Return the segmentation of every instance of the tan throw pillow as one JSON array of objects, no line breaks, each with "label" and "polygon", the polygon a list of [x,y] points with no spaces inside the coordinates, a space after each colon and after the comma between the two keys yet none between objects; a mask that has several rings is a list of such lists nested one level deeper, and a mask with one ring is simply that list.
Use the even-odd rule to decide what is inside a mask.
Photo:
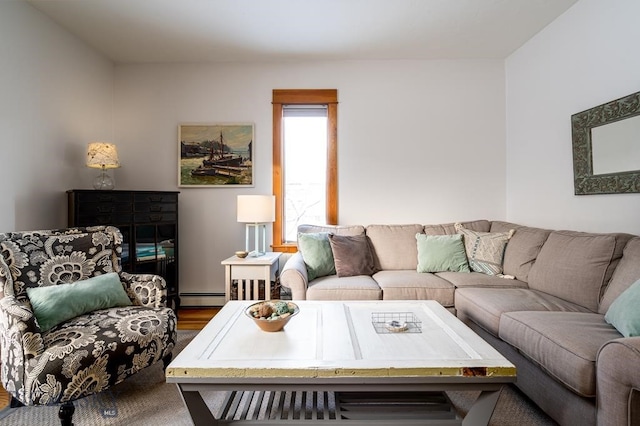
[{"label": "tan throw pillow", "polygon": [[329,234],[329,239],[335,263],[335,267],[338,277],[345,277],[361,275],[373,275],[376,271],[373,254],[372,254],[368,239],[366,235],[348,236]]},{"label": "tan throw pillow", "polygon": [[489,275],[495,275],[502,274],[503,270],[503,259],[506,246],[514,231],[513,229],[507,232],[494,233],[486,232],[479,232],[466,229],[459,223],[455,223],[455,228],[458,233],[463,235],[465,249],[471,270]]}]

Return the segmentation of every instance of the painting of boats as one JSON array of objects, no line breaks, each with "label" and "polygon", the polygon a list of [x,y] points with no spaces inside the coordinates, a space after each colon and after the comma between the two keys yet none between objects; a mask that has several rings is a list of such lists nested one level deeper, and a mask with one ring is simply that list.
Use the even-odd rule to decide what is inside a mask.
[{"label": "painting of boats", "polygon": [[253,186],[253,123],[241,123],[239,124],[180,124],[179,129],[180,156],[179,175],[179,186]]}]

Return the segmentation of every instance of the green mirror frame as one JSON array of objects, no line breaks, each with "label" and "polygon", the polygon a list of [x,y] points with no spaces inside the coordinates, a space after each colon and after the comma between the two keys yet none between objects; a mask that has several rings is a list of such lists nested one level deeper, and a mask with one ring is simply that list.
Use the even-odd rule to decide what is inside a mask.
[{"label": "green mirror frame", "polygon": [[606,194],[633,193],[640,193],[640,170],[620,172],[596,175],[593,174],[592,140],[591,130],[596,127],[640,115],[640,91],[632,94],[575,114],[571,116],[572,138],[575,195]]}]

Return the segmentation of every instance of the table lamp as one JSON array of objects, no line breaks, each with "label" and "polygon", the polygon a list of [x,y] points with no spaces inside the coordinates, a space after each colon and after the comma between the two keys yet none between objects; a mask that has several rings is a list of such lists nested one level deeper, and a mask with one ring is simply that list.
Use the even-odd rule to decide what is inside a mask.
[{"label": "table lamp", "polygon": [[[266,254],[266,223],[270,223],[275,221],[275,196],[271,195],[238,195],[237,200],[237,222],[246,223],[245,238],[245,251],[250,252],[249,256],[256,257]],[[250,251],[250,229],[254,227],[254,250]],[[260,233],[262,234],[261,249],[260,248]]]},{"label": "table lamp", "polygon": [[116,147],[114,144],[101,142],[92,142],[88,144],[86,166],[92,168],[97,168],[101,169],[101,173],[94,179],[93,184],[95,190],[109,190],[114,189],[114,180],[106,173],[106,169],[120,168]]}]

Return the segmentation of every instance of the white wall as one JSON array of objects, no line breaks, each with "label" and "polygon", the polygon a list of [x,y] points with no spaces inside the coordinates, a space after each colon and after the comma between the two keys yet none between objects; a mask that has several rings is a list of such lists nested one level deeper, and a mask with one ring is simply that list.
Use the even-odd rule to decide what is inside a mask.
[{"label": "white wall", "polygon": [[[303,88],[338,88],[339,223],[344,224],[398,223],[438,223],[480,218],[505,219],[505,151],[504,64],[497,61],[381,61],[265,64],[261,63],[206,65],[116,65],[115,114],[116,138],[123,166],[118,172],[117,186],[122,189],[181,190],[180,205],[181,293],[223,293],[224,272],[219,262],[244,246],[244,225],[236,222],[236,195],[241,194],[267,194],[272,192],[271,166],[272,156],[272,89]],[[255,188],[177,188],[178,124],[182,122],[248,122],[255,123]]]},{"label": "white wall", "polygon": [[94,140],[113,138],[113,65],[24,1],[0,1],[0,117],[2,165],[0,169],[0,179],[3,183],[0,200],[0,231],[42,229],[67,226],[66,191],[76,187],[89,187],[94,172],[83,167],[87,142]]},{"label": "white wall", "polygon": [[574,196],[570,119],[571,115],[640,90],[640,56],[638,52],[640,40],[640,3],[636,0],[581,0],[506,60],[507,95],[507,216],[510,221],[538,226],[600,232],[620,231],[640,234],[640,194],[590,195]]}]

